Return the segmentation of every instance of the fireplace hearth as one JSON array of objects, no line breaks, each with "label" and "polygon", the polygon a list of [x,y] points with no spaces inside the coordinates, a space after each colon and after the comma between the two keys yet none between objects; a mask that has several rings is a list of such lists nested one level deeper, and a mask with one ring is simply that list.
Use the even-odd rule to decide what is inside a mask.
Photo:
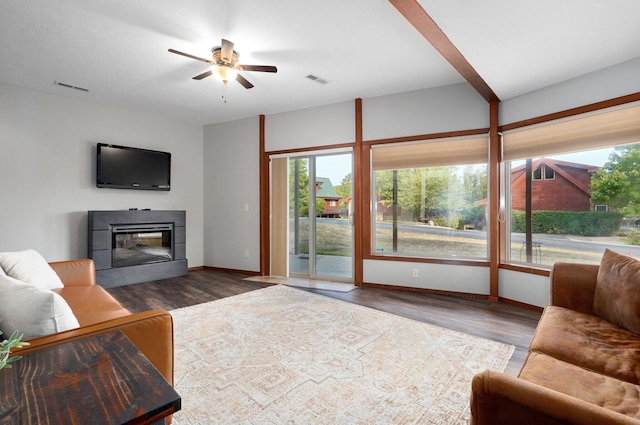
[{"label": "fireplace hearth", "polygon": [[183,275],[187,273],[186,246],[185,211],[120,210],[122,211],[89,211],[89,257],[93,259],[96,266],[96,282],[104,287],[113,287]]}]

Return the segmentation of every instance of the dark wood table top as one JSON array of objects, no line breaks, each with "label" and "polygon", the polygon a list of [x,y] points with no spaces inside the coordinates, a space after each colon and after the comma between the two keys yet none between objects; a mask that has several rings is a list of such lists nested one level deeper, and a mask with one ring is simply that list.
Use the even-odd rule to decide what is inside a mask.
[{"label": "dark wood table top", "polygon": [[152,423],[179,410],[181,406],[181,398],[156,369],[121,331],[117,331],[64,344],[28,354],[13,364],[13,368],[0,369],[0,424],[80,425],[91,424],[145,424]]}]

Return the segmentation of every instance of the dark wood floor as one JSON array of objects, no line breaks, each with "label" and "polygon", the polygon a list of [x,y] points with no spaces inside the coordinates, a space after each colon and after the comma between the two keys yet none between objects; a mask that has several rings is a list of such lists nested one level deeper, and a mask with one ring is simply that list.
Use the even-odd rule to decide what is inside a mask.
[{"label": "dark wood floor", "polygon": [[[516,349],[505,372],[516,376],[526,356],[528,346],[540,316],[537,312],[512,305],[468,298],[446,296],[390,289],[363,287],[347,293],[307,289],[306,290],[406,317],[474,335],[514,345]],[[248,275],[236,273],[206,270],[191,271],[186,276],[107,289],[127,308],[135,312],[153,309],[164,309],[169,310],[219,299],[262,288],[271,285],[244,280]]]}]

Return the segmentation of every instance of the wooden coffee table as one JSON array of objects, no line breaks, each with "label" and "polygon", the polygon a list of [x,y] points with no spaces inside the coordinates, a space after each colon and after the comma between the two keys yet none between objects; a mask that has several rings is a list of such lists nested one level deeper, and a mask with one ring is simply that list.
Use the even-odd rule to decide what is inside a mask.
[{"label": "wooden coffee table", "polygon": [[143,424],[164,423],[163,418],[181,409],[181,398],[158,371],[121,331],[117,331],[64,344],[28,354],[8,368],[0,370],[0,424],[71,424]]}]

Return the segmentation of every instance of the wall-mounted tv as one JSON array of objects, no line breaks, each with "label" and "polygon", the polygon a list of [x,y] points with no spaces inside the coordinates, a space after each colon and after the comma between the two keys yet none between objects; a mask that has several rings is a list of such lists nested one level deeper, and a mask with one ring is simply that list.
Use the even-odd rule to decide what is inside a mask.
[{"label": "wall-mounted tv", "polygon": [[136,189],[170,191],[171,153],[102,143],[97,143],[96,187],[103,188]]}]

